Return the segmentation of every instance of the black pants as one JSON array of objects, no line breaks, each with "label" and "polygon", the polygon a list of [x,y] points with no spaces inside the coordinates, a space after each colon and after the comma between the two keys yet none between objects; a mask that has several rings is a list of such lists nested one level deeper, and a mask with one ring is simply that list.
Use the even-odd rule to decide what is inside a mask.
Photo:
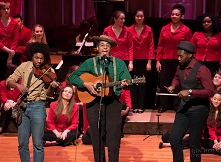
[{"label": "black pants", "polygon": [[104,150],[105,144],[108,148],[108,152],[109,160],[107,161],[114,162],[118,162],[119,160],[119,151],[121,135],[121,105],[120,101],[116,98],[108,97],[103,97],[102,102],[100,114],[100,120],[98,120],[99,118],[99,113],[100,105],[99,103],[100,99],[98,96],[97,100],[86,105],[87,109],[87,114],[90,127],[91,131],[90,130],[94,156],[95,162],[105,162],[105,148]]},{"label": "black pants", "polygon": [[[131,88],[132,105],[133,109],[145,109],[146,93],[146,84],[134,84]],[[134,59],[133,64],[133,75],[138,77],[142,77],[145,76],[147,82],[148,76],[148,71],[146,69],[147,60],[142,60]]]},{"label": "black pants", "polygon": [[4,78],[5,74],[7,65],[8,53],[6,52],[0,52],[0,81],[6,79]]},{"label": "black pants", "polygon": [[[92,144],[91,137],[91,135],[90,130],[91,132],[90,126],[86,131],[86,132],[82,137],[82,142],[85,144]],[[121,126],[121,134],[123,134],[123,129],[126,122],[125,121],[128,115],[129,114],[125,114],[127,115],[121,116],[122,121]],[[122,110],[126,110],[126,106],[125,102],[121,102],[122,108]]]},{"label": "black pants", "polygon": [[182,110],[176,113],[176,114],[175,118],[170,137],[171,148],[173,153],[173,162],[182,162],[184,161],[182,140],[185,134],[189,127],[189,140],[190,154],[190,158],[191,162],[200,162],[201,160],[201,139],[202,131],[208,115],[209,108],[205,106],[202,106],[201,108],[191,111],[186,111]]},{"label": "black pants", "polygon": [[[161,63],[161,69],[162,69],[160,73],[160,81],[159,79],[160,85],[160,92],[163,93],[168,93],[168,92],[164,86],[168,87],[169,86],[171,85],[173,79],[177,69],[178,63],[179,63],[178,60],[162,60]],[[159,99],[159,107],[160,107],[166,110],[170,107],[168,106],[172,106],[172,109],[177,110],[178,106],[180,102],[180,99],[178,97],[164,96],[160,96]],[[179,89],[175,89],[174,92],[174,93],[178,93],[179,91]],[[171,105],[169,104],[171,101]]]},{"label": "black pants", "polygon": [[11,120],[13,120],[12,116],[11,118],[12,110],[13,109],[10,109],[7,111],[6,112],[2,106],[0,118],[0,127],[2,127],[2,132],[8,131],[7,130],[7,128],[10,123]]},{"label": "black pants", "polygon": [[74,142],[75,140],[79,138],[80,134],[79,131],[77,134],[77,130],[71,130],[71,131],[67,133],[67,137],[64,139],[66,140],[58,139],[56,136],[51,130],[45,130],[44,133],[43,141],[57,141],[60,145],[64,147],[65,146],[69,145],[71,143],[69,142]]},{"label": "black pants", "polygon": [[204,63],[206,67],[210,70],[212,76],[213,78],[213,76],[218,69],[219,71],[220,66],[219,62],[221,61],[211,61],[209,62],[207,61],[202,62]]}]

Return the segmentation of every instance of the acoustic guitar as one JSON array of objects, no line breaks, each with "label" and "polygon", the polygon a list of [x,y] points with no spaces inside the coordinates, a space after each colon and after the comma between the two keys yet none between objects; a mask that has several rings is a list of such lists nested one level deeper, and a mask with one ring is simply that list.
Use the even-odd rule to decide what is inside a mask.
[{"label": "acoustic guitar", "polygon": [[[107,75],[94,76],[94,75],[87,73],[83,74],[79,77],[85,82],[91,82],[95,85],[94,89],[98,92],[98,96],[102,96],[103,97],[107,96],[111,96],[113,92],[110,88],[111,87],[118,86],[116,85],[121,85],[121,81],[113,82],[111,82],[111,78]],[[88,88],[78,88],[77,90],[77,94],[80,101],[84,103],[89,103],[93,101],[97,96],[90,93],[87,89]],[[130,79],[126,79],[126,82],[129,84],[133,83],[134,84],[139,84],[146,83],[145,77],[144,76],[140,78]]]}]

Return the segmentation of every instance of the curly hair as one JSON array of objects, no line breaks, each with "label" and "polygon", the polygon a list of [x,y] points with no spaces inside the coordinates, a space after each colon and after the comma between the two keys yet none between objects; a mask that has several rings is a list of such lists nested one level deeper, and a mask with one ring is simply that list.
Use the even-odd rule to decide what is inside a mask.
[{"label": "curly hair", "polygon": [[180,10],[182,16],[183,15],[185,14],[185,7],[183,5],[179,4],[175,4],[172,8],[172,10],[176,9]]},{"label": "curly hair", "polygon": [[49,64],[50,66],[50,50],[47,44],[36,42],[32,42],[34,43],[28,43],[27,46],[27,52],[30,58],[27,60],[31,60],[31,59],[35,53],[39,53],[38,52],[43,54],[45,58],[45,63]]},{"label": "curly hair", "polygon": [[211,19],[212,23],[212,32],[214,36],[215,34],[219,33],[221,28],[220,23],[218,19],[218,17],[213,14],[208,13],[204,13],[206,14],[201,15],[196,18],[196,28],[195,26],[196,31],[204,31],[203,25],[202,24],[203,20],[205,17],[209,17]]},{"label": "curly hair", "polygon": [[60,92],[57,102],[56,107],[55,114],[54,118],[55,122],[58,122],[60,115],[61,115],[64,108],[64,106],[62,101],[63,97],[62,99],[62,94],[64,91],[64,89],[68,87],[71,88],[73,93],[71,98],[68,104],[66,113],[67,119],[67,123],[71,122],[70,119],[71,114],[74,107],[74,91],[73,86],[69,85],[68,85],[64,87]]},{"label": "curly hair", "polygon": [[[208,121],[209,126],[214,127],[214,123],[215,115],[216,110],[213,104],[212,105],[212,101],[210,104],[210,108],[209,112]],[[216,119],[217,127],[221,127],[221,103],[218,107],[218,113]],[[221,95],[221,91],[216,91],[215,90],[214,95],[217,94]]]}]

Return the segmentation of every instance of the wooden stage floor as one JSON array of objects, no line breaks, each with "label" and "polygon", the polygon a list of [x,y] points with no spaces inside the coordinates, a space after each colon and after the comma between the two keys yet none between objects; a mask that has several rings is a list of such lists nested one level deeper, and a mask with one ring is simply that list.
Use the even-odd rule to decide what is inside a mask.
[{"label": "wooden stage floor", "polygon": [[[153,133],[158,129],[157,124],[158,119],[156,115],[158,114],[156,110],[147,110],[142,114],[136,114],[130,113],[124,128],[125,137],[121,139],[120,158],[120,162],[172,162],[172,153],[170,147],[159,149],[159,142],[161,142],[161,135],[155,135],[151,136],[144,141],[142,140],[149,135],[147,133]],[[79,144],[76,146],[73,145],[65,147],[57,146],[45,146],[45,162],[93,162],[93,153],[91,145],[85,145],[81,143],[81,139],[79,137]],[[20,162],[18,151],[17,133],[4,133],[0,135],[0,162]],[[175,112],[173,111],[168,111],[160,115],[160,129],[165,133],[170,131],[174,120]],[[202,154],[202,162],[216,162],[220,161],[220,157],[216,155],[210,154]],[[184,152],[185,162],[189,162],[189,149],[185,149]],[[33,155],[31,137],[30,140],[31,162]]]},{"label": "wooden stage floor", "polygon": [[[172,162],[172,155],[170,147],[159,149],[158,146],[159,142],[161,141],[161,137],[156,135],[152,136],[144,141],[143,140],[147,135],[125,135],[121,142],[120,155],[120,162]],[[86,145],[82,144],[80,138],[78,146],[71,145],[66,147],[56,146],[45,146],[45,162],[93,162],[93,154],[91,145]],[[5,133],[0,136],[0,162],[18,162],[20,161],[17,149],[18,148],[17,139],[17,133]],[[202,154],[202,162],[220,162],[220,157],[216,155],[210,154]],[[185,162],[189,162],[189,149],[185,149],[184,152]],[[31,162],[33,157],[32,145],[31,138],[30,140]]]}]

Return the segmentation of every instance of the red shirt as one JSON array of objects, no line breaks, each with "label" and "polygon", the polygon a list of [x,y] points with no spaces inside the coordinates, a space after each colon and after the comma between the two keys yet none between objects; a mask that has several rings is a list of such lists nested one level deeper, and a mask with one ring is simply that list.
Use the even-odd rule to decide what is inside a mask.
[{"label": "red shirt", "polygon": [[109,26],[104,29],[104,30],[103,34],[108,36],[112,38],[117,44],[117,46],[112,48],[110,54],[113,56],[122,60],[126,60],[133,61],[133,44],[132,37],[127,27],[123,26],[122,30],[119,36],[120,37],[117,37],[112,29],[112,25]]},{"label": "red shirt", "polygon": [[131,100],[130,90],[128,90],[122,89],[121,94],[119,98],[120,101],[125,102],[126,106],[130,108],[132,107]]},{"label": "red shirt", "polygon": [[184,25],[185,24],[180,23],[180,27],[173,33],[171,31],[171,23],[162,28],[160,34],[157,50],[156,59],[157,61],[161,61],[163,59],[178,59],[177,52],[177,45],[179,45],[181,41],[191,41],[192,35],[192,34],[189,28]]},{"label": "red shirt", "polygon": [[127,29],[131,30],[130,31],[132,36],[133,44],[133,58],[136,59],[153,59],[155,58],[154,49],[154,41],[152,29],[149,26],[145,25],[144,24],[144,28],[139,36],[138,36],[136,31],[135,29],[135,25],[133,25]]},{"label": "red shirt", "polygon": [[207,125],[209,133],[210,139],[211,140],[217,140],[221,141],[221,127],[217,128],[216,120],[214,118],[214,126],[213,127],[209,126],[209,120],[207,120]]},{"label": "red shirt", "polygon": [[24,25],[20,31],[19,36],[19,38],[18,47],[16,51],[17,53],[21,54],[21,63],[27,61],[26,46],[27,42],[31,39],[32,35],[32,31],[28,28],[27,29]]},{"label": "red shirt", "polygon": [[7,89],[5,80],[4,80],[0,82],[0,102],[4,103],[2,104],[6,103],[7,100],[12,100],[16,102],[18,98],[20,93],[19,89],[15,88],[14,90]]},{"label": "red shirt", "polygon": [[70,121],[71,122],[67,123],[67,116],[62,114],[61,113],[58,120],[59,121],[55,123],[54,119],[55,115],[55,113],[57,101],[50,103],[50,108],[48,113],[48,117],[47,124],[48,128],[46,129],[51,130],[57,130],[58,132],[62,132],[66,130],[66,129],[70,130],[74,130],[77,129],[78,123],[78,105],[76,104],[74,104],[72,112],[70,117]]},{"label": "red shirt", "polygon": [[[200,82],[204,88],[202,89],[192,89],[192,93],[190,94],[194,97],[203,98],[208,98],[212,96],[213,96],[214,92],[214,87],[212,81],[211,74],[207,67],[205,66],[201,66],[198,70],[196,76],[196,81]],[[189,66],[185,68],[185,69],[183,73],[184,80],[186,80],[187,77],[192,69],[193,69],[196,62],[196,61],[197,60],[193,59]],[[178,72],[180,68],[178,65],[177,70],[171,85],[175,87],[179,87],[180,85],[179,79]]]},{"label": "red shirt", "polygon": [[214,35],[208,40],[203,33],[204,32],[195,32],[193,36],[191,41],[195,46],[195,48],[196,54],[194,55],[196,59],[200,61],[204,61],[205,58],[206,60],[207,61],[220,61],[221,64],[221,34],[219,33]]},{"label": "red shirt", "polygon": [[[16,50],[18,46],[19,36],[19,28],[18,24],[16,20],[10,17],[11,20],[7,27],[6,28],[0,20],[0,48],[4,48],[3,47],[5,46],[10,49],[16,51]],[[0,49],[0,50],[1,52],[2,50]]]}]

